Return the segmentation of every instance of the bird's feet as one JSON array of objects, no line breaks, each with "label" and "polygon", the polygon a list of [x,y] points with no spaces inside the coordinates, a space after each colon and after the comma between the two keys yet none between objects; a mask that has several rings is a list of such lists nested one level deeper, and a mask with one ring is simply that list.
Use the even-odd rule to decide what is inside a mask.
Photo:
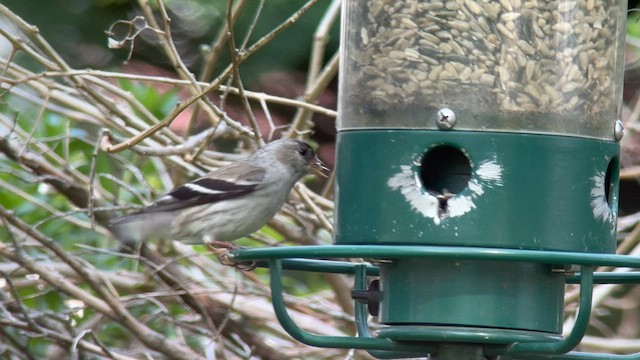
[{"label": "bird's feet", "polygon": [[207,244],[211,252],[218,258],[219,262],[223,265],[233,267],[245,271],[251,271],[255,269],[257,265],[257,261],[239,262],[234,262],[229,259],[229,253],[234,250],[241,248],[231,243],[213,240],[207,243]]}]

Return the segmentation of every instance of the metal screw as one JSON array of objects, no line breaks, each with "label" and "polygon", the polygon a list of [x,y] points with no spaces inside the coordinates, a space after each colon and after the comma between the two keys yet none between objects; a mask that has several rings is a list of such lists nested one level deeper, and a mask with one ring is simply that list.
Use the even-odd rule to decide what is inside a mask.
[{"label": "metal screw", "polygon": [[621,120],[619,119],[617,120],[616,121],[614,127],[614,139],[618,142],[623,138],[624,132],[624,127]]},{"label": "metal screw", "polygon": [[451,109],[447,108],[443,108],[438,110],[437,114],[436,123],[437,127],[442,130],[452,130],[456,123],[456,115]]}]

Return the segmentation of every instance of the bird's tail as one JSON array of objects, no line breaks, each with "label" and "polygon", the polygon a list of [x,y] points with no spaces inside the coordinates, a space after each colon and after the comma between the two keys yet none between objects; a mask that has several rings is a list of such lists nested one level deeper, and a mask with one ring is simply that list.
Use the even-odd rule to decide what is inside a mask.
[{"label": "bird's tail", "polygon": [[156,237],[163,236],[167,236],[169,231],[172,218],[172,214],[168,213],[136,213],[118,218],[111,222],[109,228],[116,238],[128,245],[132,245]]}]

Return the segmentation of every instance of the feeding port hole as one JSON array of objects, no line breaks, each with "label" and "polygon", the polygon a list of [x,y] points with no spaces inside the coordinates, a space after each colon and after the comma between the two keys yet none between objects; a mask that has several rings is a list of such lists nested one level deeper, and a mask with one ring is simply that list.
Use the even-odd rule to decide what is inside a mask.
[{"label": "feeding port hole", "polygon": [[[612,195],[614,195],[616,190],[617,183],[618,183],[617,179],[617,175],[619,170],[618,168],[619,166],[617,157],[615,157],[610,160],[605,175],[604,184],[604,188],[606,200],[608,205],[613,208],[614,207]],[[615,179],[611,177],[616,177]]]},{"label": "feeding port hole", "polygon": [[429,149],[424,155],[421,163],[420,176],[424,188],[438,199],[440,204],[440,212],[444,214],[447,210],[447,202],[452,196],[461,192],[466,189],[471,178],[471,162],[461,149],[447,145],[439,145]]}]

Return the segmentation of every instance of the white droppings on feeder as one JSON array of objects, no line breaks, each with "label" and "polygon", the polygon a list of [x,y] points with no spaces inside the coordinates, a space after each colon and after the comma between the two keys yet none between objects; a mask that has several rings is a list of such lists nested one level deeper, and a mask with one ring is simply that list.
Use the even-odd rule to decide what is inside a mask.
[{"label": "white droppings on feeder", "polygon": [[424,217],[433,218],[435,223],[439,225],[440,219],[438,216],[439,203],[436,197],[428,193],[422,191],[422,185],[416,173],[412,170],[412,166],[402,165],[399,172],[386,182],[392,190],[399,190],[414,209],[421,213]]},{"label": "white droppings on feeder", "polygon": [[503,181],[502,177],[503,169],[494,157],[493,159],[480,162],[477,170],[473,172],[470,180],[467,186],[469,191],[463,191],[462,193],[456,194],[447,200],[445,213],[442,211],[440,202],[436,196],[438,194],[431,194],[425,190],[420,179],[418,170],[419,160],[414,161],[412,165],[406,165],[400,166],[400,171],[389,179],[387,183],[392,190],[400,192],[414,209],[426,218],[431,218],[437,226],[447,217],[458,217],[463,215],[476,208],[474,200],[481,196],[485,193],[485,189],[503,185]]},{"label": "white droppings on feeder", "polygon": [[610,221],[611,212],[608,205],[604,188],[605,176],[605,172],[600,172],[591,178],[593,182],[594,186],[591,190],[591,205],[593,210],[593,214],[595,219],[599,219],[603,221]]},{"label": "white droppings on feeder", "polygon": [[593,215],[596,220],[600,220],[611,225],[612,232],[615,232],[615,221],[616,215],[612,210],[607,200],[605,187],[606,175],[604,171],[597,171],[596,175],[590,178],[593,182],[593,186],[590,193],[591,199],[591,204]]},{"label": "white droppings on feeder", "polygon": [[490,183],[495,183],[495,185],[502,186],[502,167],[494,160],[488,160],[480,163],[479,167],[476,173],[480,179]]},{"label": "white droppings on feeder", "polygon": [[469,182],[468,186],[470,190],[478,195],[482,195],[484,193],[484,189],[475,181],[473,180]]},{"label": "white droppings on feeder", "polygon": [[475,194],[470,196],[461,195],[457,195],[451,198],[448,202],[447,211],[446,215],[452,217],[457,217],[462,215],[468,212],[476,207],[473,200],[478,194],[473,193]]}]

